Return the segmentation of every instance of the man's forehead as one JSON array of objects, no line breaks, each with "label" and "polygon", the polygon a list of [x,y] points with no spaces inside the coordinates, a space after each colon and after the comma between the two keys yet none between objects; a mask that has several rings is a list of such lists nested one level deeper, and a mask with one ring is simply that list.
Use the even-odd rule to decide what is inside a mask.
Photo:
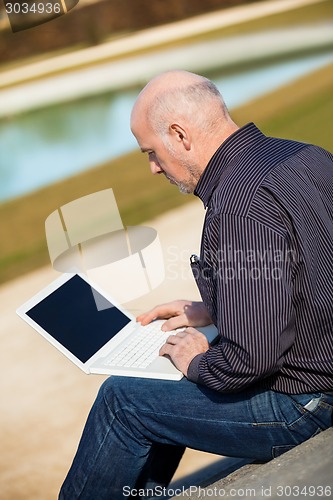
[{"label": "man's forehead", "polygon": [[145,115],[141,115],[137,110],[135,113],[132,113],[131,120],[131,128],[132,132],[135,137],[142,152],[149,151],[151,149],[150,140],[152,137],[152,133],[153,133]]},{"label": "man's forehead", "polygon": [[143,100],[141,95],[139,95],[132,109],[131,116],[131,127],[136,125],[139,121],[141,125],[143,121],[146,121],[147,113],[147,106],[144,99]]},{"label": "man's forehead", "polygon": [[143,135],[139,133],[141,131],[145,134],[149,133],[148,132],[148,126],[147,113],[142,109],[134,107],[131,114],[130,124],[132,132],[136,135]]}]

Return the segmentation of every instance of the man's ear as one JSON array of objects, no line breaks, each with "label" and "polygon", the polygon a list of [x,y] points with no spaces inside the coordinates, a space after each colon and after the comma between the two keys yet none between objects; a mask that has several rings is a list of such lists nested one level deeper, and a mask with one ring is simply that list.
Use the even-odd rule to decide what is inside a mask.
[{"label": "man's ear", "polygon": [[170,126],[170,133],[173,139],[177,141],[177,142],[181,142],[188,152],[191,148],[191,140],[190,136],[189,131],[185,129],[178,124],[175,123]]}]

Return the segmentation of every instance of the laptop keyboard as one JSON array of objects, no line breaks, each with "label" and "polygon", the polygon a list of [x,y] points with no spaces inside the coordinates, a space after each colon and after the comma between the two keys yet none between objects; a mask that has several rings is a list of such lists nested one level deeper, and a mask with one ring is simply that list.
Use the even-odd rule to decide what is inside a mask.
[{"label": "laptop keyboard", "polygon": [[112,353],[104,360],[104,364],[108,366],[120,366],[126,368],[138,368],[145,369],[159,354],[159,350],[165,342],[169,335],[175,334],[179,331],[183,330],[183,328],[166,332],[161,331],[161,322],[159,321],[143,327],[139,326],[136,332],[131,339],[113,353]]}]

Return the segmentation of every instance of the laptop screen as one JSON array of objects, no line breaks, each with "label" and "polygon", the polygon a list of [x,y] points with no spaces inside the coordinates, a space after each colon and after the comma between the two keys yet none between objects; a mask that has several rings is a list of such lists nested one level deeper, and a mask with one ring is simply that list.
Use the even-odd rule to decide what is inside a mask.
[{"label": "laptop screen", "polygon": [[[75,275],[25,313],[84,364],[89,359],[131,321],[129,317],[108,301],[95,290],[93,295],[91,286],[78,275]],[[104,302],[107,307],[98,311],[95,300],[99,303]]]}]

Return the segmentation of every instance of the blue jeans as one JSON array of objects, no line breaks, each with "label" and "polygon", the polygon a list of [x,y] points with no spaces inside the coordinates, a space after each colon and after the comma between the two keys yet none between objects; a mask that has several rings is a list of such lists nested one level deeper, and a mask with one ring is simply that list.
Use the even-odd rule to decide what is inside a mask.
[{"label": "blue jeans", "polygon": [[258,388],[251,388],[240,393],[222,394],[190,382],[184,377],[180,382],[122,377],[109,377],[102,386],[88,418],[74,461],[60,492],[60,500],[119,500],[127,497],[130,488],[151,488],[155,486],[166,486],[170,481],[186,447],[228,456],[252,458],[267,461],[277,456],[321,431],[333,425],[333,395],[318,393],[292,396]]}]

